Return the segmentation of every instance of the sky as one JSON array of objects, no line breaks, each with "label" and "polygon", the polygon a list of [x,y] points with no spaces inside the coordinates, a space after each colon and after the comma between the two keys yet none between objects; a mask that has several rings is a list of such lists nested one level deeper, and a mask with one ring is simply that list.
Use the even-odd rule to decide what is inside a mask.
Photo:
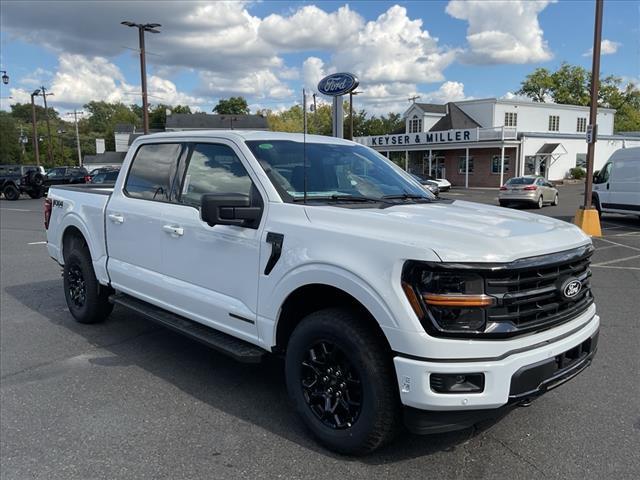
[{"label": "sky", "polygon": [[[63,1],[0,1],[0,63],[10,76],[10,84],[2,87],[1,108],[7,110],[12,102],[30,102],[29,93],[43,85],[54,93],[48,104],[64,113],[95,99],[140,104],[140,72],[137,29],[122,26],[119,22],[160,23],[161,34],[146,34],[149,103],[186,104],[196,110],[210,112],[221,98],[245,96],[253,113],[258,109],[281,110],[301,102],[303,87],[313,93],[323,75],[339,71],[353,72],[361,81],[355,107],[377,115],[407,110],[410,96],[420,95],[419,101],[435,103],[485,97],[512,97],[526,75],[539,66],[554,70],[564,61],[590,69],[593,34],[594,2],[573,0],[449,1],[354,1],[349,3],[332,1],[285,2],[281,1],[163,1],[159,2]],[[640,0],[605,0],[601,72],[622,77],[625,82],[640,83]]]}]

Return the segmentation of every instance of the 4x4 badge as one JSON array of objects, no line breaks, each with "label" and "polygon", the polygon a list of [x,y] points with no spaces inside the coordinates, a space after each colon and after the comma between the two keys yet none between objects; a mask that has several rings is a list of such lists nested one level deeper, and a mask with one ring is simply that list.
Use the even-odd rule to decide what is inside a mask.
[{"label": "4x4 badge", "polygon": [[572,298],[576,296],[580,292],[582,288],[582,284],[580,280],[573,278],[568,278],[562,285],[561,290],[564,297],[568,298]]}]

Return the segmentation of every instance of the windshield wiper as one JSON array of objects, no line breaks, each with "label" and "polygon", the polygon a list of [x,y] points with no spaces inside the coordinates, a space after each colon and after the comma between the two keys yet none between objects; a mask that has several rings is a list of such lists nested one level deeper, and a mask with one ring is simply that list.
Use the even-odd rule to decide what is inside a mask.
[{"label": "windshield wiper", "polygon": [[[307,201],[333,201],[356,202],[368,202],[385,203],[389,203],[384,198],[363,196],[358,195],[340,194],[332,194],[334,195],[320,196],[307,196]],[[294,202],[300,202],[304,201],[304,197],[298,197],[293,199]]]},{"label": "windshield wiper", "polygon": [[396,199],[405,200],[424,200],[429,202],[433,201],[430,198],[422,195],[414,194],[404,193],[402,194],[389,195],[385,195],[381,198],[383,199],[392,200]]}]

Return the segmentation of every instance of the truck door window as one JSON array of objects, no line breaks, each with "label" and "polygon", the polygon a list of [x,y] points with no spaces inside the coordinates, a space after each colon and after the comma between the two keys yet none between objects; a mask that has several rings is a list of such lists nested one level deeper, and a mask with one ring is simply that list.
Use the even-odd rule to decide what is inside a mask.
[{"label": "truck door window", "polygon": [[607,163],[604,167],[600,172],[598,176],[598,182],[596,183],[605,183],[609,180],[612,164],[613,163]]},{"label": "truck door window", "polygon": [[170,200],[170,193],[175,173],[177,161],[183,147],[181,144],[171,143],[147,144],[141,146],[136,153],[129,171],[124,190],[127,195],[134,198],[166,202]]},{"label": "truck door window", "polygon": [[193,149],[182,185],[180,203],[198,208],[201,203],[201,195],[209,193],[238,193],[250,195],[252,188],[252,182],[246,170],[240,160],[229,146],[218,144],[196,144]]}]

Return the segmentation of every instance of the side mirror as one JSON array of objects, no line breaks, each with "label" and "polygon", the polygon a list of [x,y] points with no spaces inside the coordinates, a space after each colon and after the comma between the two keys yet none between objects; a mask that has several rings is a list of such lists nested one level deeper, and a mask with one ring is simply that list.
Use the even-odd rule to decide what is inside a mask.
[{"label": "side mirror", "polygon": [[593,174],[593,183],[598,183],[599,181],[599,175],[600,171],[598,170],[596,170]]},{"label": "side mirror", "polygon": [[262,207],[252,207],[249,195],[234,193],[228,194],[204,194],[201,198],[201,219],[210,226],[221,225],[228,225],[252,228],[256,228],[262,213]]}]

